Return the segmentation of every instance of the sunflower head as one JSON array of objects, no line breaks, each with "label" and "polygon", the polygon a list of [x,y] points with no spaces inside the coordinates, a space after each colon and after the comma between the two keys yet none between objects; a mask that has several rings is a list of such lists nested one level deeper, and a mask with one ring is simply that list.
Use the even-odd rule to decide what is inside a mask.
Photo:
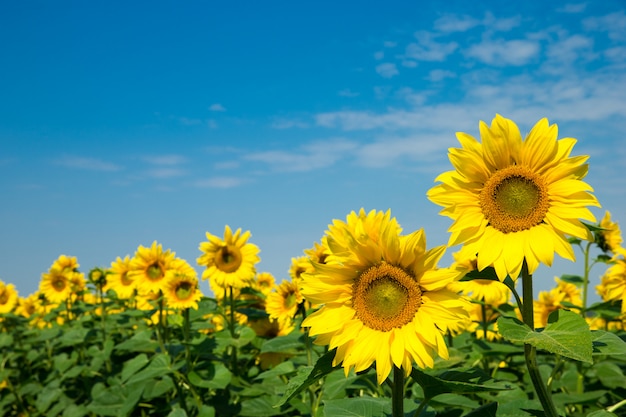
[{"label": "sunflower head", "polygon": [[16,306],[18,302],[18,293],[13,284],[6,284],[0,279],[0,314],[5,314],[11,312]]},{"label": "sunflower head", "polygon": [[342,364],[347,374],[352,368],[359,373],[375,363],[379,383],[383,382],[390,373],[392,365],[403,368],[408,375],[414,363],[423,368],[432,367],[436,356],[447,357],[447,351],[442,334],[467,318],[466,301],[445,287],[465,274],[461,271],[450,269],[437,269],[436,264],[444,252],[444,246],[427,250],[425,236],[422,230],[402,236],[400,227],[389,211],[383,212],[360,210],[359,214],[352,212],[345,221],[335,220],[326,233],[329,251],[324,263],[313,262],[314,271],[302,274],[301,291],[307,300],[322,307],[303,321],[302,325],[310,328],[310,334],[317,337],[314,343],[328,345],[330,349],[337,349],[333,365]]},{"label": "sunflower head", "polygon": [[198,309],[198,302],[202,296],[202,292],[198,289],[198,281],[195,270],[185,261],[178,259],[176,267],[169,272],[166,283],[164,287],[164,293],[167,303],[170,308],[178,309],[191,308]]},{"label": "sunflower head", "polygon": [[449,157],[454,169],[439,175],[435,180],[440,183],[428,191],[428,199],[445,208],[440,213],[453,219],[449,245],[464,244],[468,251],[476,255],[479,271],[492,265],[501,281],[510,275],[513,280],[519,276],[524,260],[531,275],[540,263],[551,265],[555,253],[567,259],[574,260],[574,252],[566,236],[589,240],[593,237],[580,220],[596,221],[588,206],[599,206],[598,200],[589,192],[593,189],[582,180],[588,172],[587,156],[569,156],[577,140],[570,138],[557,140],[557,125],[549,125],[547,119],[539,120],[524,140],[514,122],[497,114],[491,125],[480,122],[481,142],[466,133],[458,133],[457,137],[462,147],[449,149]]},{"label": "sunflower head", "polygon": [[168,249],[164,251],[161,244],[154,241],[150,247],[139,246],[133,258],[131,259],[126,277],[129,280],[135,281],[139,292],[146,293],[151,292],[158,293],[162,291],[166,275],[175,259],[175,253]]},{"label": "sunflower head", "polygon": [[117,259],[111,263],[111,266],[108,272],[106,284],[103,288],[103,291],[114,290],[118,299],[129,299],[135,294],[137,286],[135,281],[129,273],[131,269],[131,259],[128,255],[123,259],[117,256]]},{"label": "sunflower head", "polygon": [[609,211],[606,211],[605,215],[599,224],[599,225],[602,230],[594,232],[595,238],[595,242],[602,251],[606,253],[611,253],[615,255],[622,254],[626,254],[626,250],[621,245],[623,241],[619,225],[611,220],[611,215]]},{"label": "sunflower head", "polygon": [[259,248],[255,245],[247,242],[250,236],[250,232],[241,233],[241,229],[237,229],[234,234],[230,227],[226,225],[223,239],[206,232],[207,241],[200,243],[199,250],[204,253],[197,259],[198,264],[207,268],[202,275],[202,279],[210,279],[211,285],[217,287],[229,287],[242,288],[250,285],[254,279],[255,273],[255,265],[261,260],[258,256]]}]

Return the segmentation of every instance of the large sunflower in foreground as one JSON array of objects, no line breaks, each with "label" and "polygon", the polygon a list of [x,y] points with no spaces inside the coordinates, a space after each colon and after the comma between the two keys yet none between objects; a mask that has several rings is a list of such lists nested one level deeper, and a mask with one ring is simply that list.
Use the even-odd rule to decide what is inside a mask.
[{"label": "large sunflower in foreground", "polygon": [[247,242],[250,236],[250,232],[241,233],[241,229],[237,229],[234,234],[230,227],[226,225],[223,239],[206,232],[207,241],[200,243],[199,250],[204,253],[196,260],[198,264],[206,267],[202,274],[202,280],[210,279],[210,284],[215,293],[220,288],[243,288],[252,284],[255,276],[255,266],[260,260],[258,254],[260,249],[255,245]]},{"label": "large sunflower in foreground", "polygon": [[310,335],[316,336],[315,343],[337,349],[333,364],[343,363],[346,376],[352,368],[357,372],[365,370],[375,362],[378,382],[382,383],[390,373],[393,364],[409,374],[413,363],[422,368],[433,367],[435,356],[448,357],[448,352],[442,335],[453,323],[467,318],[466,302],[456,294],[445,288],[449,283],[463,276],[463,272],[450,269],[436,269],[436,264],[445,251],[443,246],[427,250],[424,232],[420,230],[408,235],[400,235],[400,228],[390,213],[372,211],[367,214],[362,210],[358,213],[351,212],[346,222],[335,220],[326,233],[330,252],[323,264],[314,262],[314,272],[302,274],[301,292],[309,302],[324,306],[303,321],[302,326],[310,328]]},{"label": "large sunflower in foreground", "polygon": [[557,125],[550,125],[545,118],[539,121],[524,140],[514,122],[497,114],[490,127],[481,121],[480,128],[482,143],[466,133],[458,133],[457,137],[463,148],[449,149],[449,157],[454,169],[438,176],[435,181],[441,182],[428,192],[429,199],[444,208],[440,213],[454,219],[448,245],[465,244],[471,252],[477,254],[477,263],[479,271],[492,265],[501,281],[509,275],[515,280],[519,275],[525,260],[532,275],[540,262],[551,266],[555,252],[564,258],[575,261],[574,250],[567,240],[566,235],[586,240],[594,240],[590,232],[579,219],[595,222],[595,218],[587,206],[599,206],[597,199],[591,194],[592,188],[582,180],[588,172],[587,156],[569,156],[576,141],[572,138],[557,139]]}]

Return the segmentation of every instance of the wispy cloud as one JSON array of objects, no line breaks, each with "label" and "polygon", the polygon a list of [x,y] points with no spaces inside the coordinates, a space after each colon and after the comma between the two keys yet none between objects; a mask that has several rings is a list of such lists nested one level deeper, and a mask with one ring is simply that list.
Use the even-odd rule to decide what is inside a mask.
[{"label": "wispy cloud", "polygon": [[607,32],[610,39],[617,41],[621,41],[626,40],[626,12],[622,9],[621,11],[598,17],[589,17],[583,20],[583,27],[587,30],[591,30]]},{"label": "wispy cloud", "polygon": [[145,175],[146,175],[152,178],[164,179],[184,176],[187,175],[187,171],[182,169],[176,168],[158,168],[154,169],[150,169],[145,171]]},{"label": "wispy cloud", "polygon": [[343,89],[338,92],[338,95],[344,97],[355,97],[359,96],[359,93],[357,92],[352,91],[351,89],[347,88],[348,89]]},{"label": "wispy cloud", "polygon": [[437,42],[435,39],[437,35],[426,31],[420,31],[415,34],[418,43],[410,43],[406,48],[405,53],[405,57],[419,61],[443,61],[458,48],[459,44],[453,41],[447,42]]},{"label": "wispy cloud", "polygon": [[268,151],[254,152],[244,155],[243,159],[250,161],[260,162],[268,165],[271,170],[281,172],[304,172],[331,166],[357,148],[357,143],[341,138],[334,138],[328,140],[310,143],[292,151],[284,150],[272,150]]},{"label": "wispy cloud", "polygon": [[376,66],[376,72],[384,78],[391,78],[399,74],[399,72],[397,68],[395,63],[383,63]]},{"label": "wispy cloud", "polygon": [[448,33],[453,32],[464,32],[477,26],[481,24],[480,20],[470,16],[465,15],[461,16],[448,14],[441,17],[434,22],[434,29],[440,32],[444,32]]},{"label": "wispy cloud", "polygon": [[587,6],[587,3],[569,3],[571,4],[567,4],[560,8],[557,8],[556,11],[560,13],[568,13],[573,14],[580,13],[584,12]]},{"label": "wispy cloud", "polygon": [[96,158],[77,156],[65,155],[58,158],[53,161],[54,164],[69,168],[76,169],[95,171],[113,172],[122,170],[123,168],[119,165]]},{"label": "wispy cloud", "polygon": [[216,188],[225,189],[237,187],[245,183],[245,180],[237,177],[229,177],[224,176],[220,177],[213,177],[201,179],[197,180],[192,183],[192,186],[200,188]]},{"label": "wispy cloud", "polygon": [[214,103],[209,106],[209,110],[215,112],[225,112],[226,110],[226,109],[222,104],[218,103]]},{"label": "wispy cloud", "polygon": [[480,43],[472,45],[466,50],[465,55],[469,57],[475,58],[482,62],[490,65],[499,66],[511,65],[518,66],[524,65],[538,57],[540,50],[540,46],[538,42],[531,40],[520,39],[512,40],[485,40]]},{"label": "wispy cloud", "polygon": [[151,155],[143,156],[142,159],[147,162],[151,164],[158,165],[178,165],[183,164],[187,162],[187,158],[181,155],[173,154],[167,155]]}]

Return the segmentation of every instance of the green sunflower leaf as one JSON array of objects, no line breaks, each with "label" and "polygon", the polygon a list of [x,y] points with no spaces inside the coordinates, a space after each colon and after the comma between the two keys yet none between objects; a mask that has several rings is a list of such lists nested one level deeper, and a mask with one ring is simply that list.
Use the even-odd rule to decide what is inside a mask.
[{"label": "green sunflower leaf", "polygon": [[592,363],[592,334],[585,320],[578,314],[565,310],[557,310],[550,314],[547,325],[543,331],[534,331],[516,318],[508,317],[500,317],[497,322],[499,331],[503,338],[512,342],[519,342],[531,345],[543,350],[583,362]]},{"label": "green sunflower leaf", "polygon": [[433,375],[418,369],[414,368],[411,373],[412,378],[423,388],[425,398],[433,398],[438,395],[448,393],[470,393],[494,391],[507,390],[513,388],[508,384],[494,381],[492,378],[477,368],[447,370]]},{"label": "green sunflower leaf", "polygon": [[600,330],[592,330],[593,355],[626,355],[626,342],[614,333]]},{"label": "green sunflower leaf", "polygon": [[280,407],[296,395],[311,385],[327,375],[340,366],[333,367],[332,363],[335,355],[335,348],[320,357],[314,366],[309,366],[299,367],[297,370],[297,375],[290,379],[283,396],[279,402],[273,406],[275,408]]}]

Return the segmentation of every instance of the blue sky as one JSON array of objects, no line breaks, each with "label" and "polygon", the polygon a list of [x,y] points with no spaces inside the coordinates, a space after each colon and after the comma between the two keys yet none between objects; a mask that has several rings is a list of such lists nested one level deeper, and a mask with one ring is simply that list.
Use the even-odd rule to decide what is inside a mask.
[{"label": "blue sky", "polygon": [[[21,296],[36,291],[41,275],[60,254],[76,256],[84,273],[96,266],[108,267],[117,256],[133,255],[137,247],[157,241],[194,265],[206,231],[221,235],[225,225],[252,231],[251,241],[261,248],[259,270],[272,272],[279,281],[288,277],[289,262],[320,239],[330,222],[360,208],[390,210],[407,232],[424,227],[429,247],[447,243],[449,220],[424,196],[438,174],[450,169],[446,150],[457,145],[455,131],[478,135],[479,120],[490,122],[497,112],[516,121],[524,134],[543,116],[559,126],[559,136],[579,139],[573,153],[591,155],[588,181],[604,208],[593,212],[600,218],[607,209],[620,224],[626,225],[626,116],[626,13],[622,0],[596,2],[408,2],[166,2],[36,1],[3,3],[0,7],[0,194],[0,280],[16,284]],[[536,274],[536,289],[550,289],[555,275],[581,272],[581,265],[559,260],[553,268],[541,267]],[[603,268],[591,271],[596,282]]]}]

